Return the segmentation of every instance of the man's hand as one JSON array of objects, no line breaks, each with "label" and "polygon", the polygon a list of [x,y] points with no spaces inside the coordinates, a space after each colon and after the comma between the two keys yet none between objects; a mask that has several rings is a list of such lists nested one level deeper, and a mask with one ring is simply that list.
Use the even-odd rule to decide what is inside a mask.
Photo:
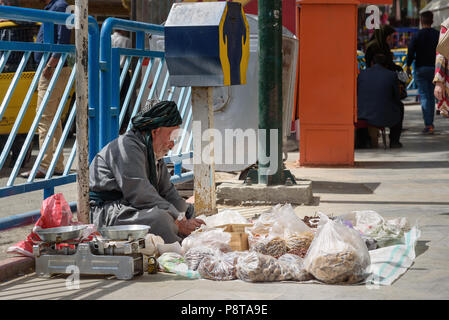
[{"label": "man's hand", "polygon": [[182,220],[176,220],[175,223],[178,227],[178,233],[181,235],[187,236],[191,234],[194,230],[198,229],[201,225],[206,223],[202,220],[197,218],[189,219],[183,218]]},{"label": "man's hand", "polygon": [[190,197],[186,200],[186,203],[194,204],[195,200],[194,199],[194,195]]},{"label": "man's hand", "polygon": [[50,80],[57,65],[60,58],[50,57],[43,71],[43,75],[46,79]]},{"label": "man's hand", "polygon": [[441,101],[444,97],[445,95],[445,91],[444,84],[441,82],[436,82],[435,86],[434,93],[435,98]]}]

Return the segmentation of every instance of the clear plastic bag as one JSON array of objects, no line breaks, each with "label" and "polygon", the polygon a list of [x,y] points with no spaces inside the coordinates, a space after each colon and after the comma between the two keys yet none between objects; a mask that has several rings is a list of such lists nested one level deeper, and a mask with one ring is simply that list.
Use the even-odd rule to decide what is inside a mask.
[{"label": "clear plastic bag", "polygon": [[209,216],[204,216],[198,217],[198,218],[203,220],[206,224],[209,227],[213,227],[220,226],[228,224],[249,224],[249,221],[244,217],[237,211],[228,209],[220,211],[216,214]]},{"label": "clear plastic bag", "polygon": [[185,261],[187,265],[190,270],[197,270],[200,263],[204,258],[210,256],[214,256],[217,252],[218,251],[213,249],[209,247],[200,246],[202,247],[197,247],[191,248],[185,253],[184,258]]},{"label": "clear plastic bag", "polygon": [[410,230],[409,224],[406,218],[402,217],[397,219],[385,220],[381,215],[374,211],[370,210],[364,210],[362,211],[354,211],[348,214],[343,215],[336,218],[341,221],[346,221],[351,223],[355,229],[362,233],[365,238],[370,238],[374,240],[379,248],[404,243],[404,234]]},{"label": "clear plastic bag", "polygon": [[182,249],[186,252],[190,249],[196,247],[204,246],[219,250],[223,252],[227,252],[231,251],[230,242],[231,238],[231,234],[223,231],[223,229],[217,228],[213,228],[198,232],[193,233],[187,237],[182,241]]},{"label": "clear plastic bag", "polygon": [[307,272],[304,266],[304,259],[296,255],[292,254],[286,254],[280,257],[279,257],[278,261],[281,267],[281,272],[280,279],[286,281],[307,281],[313,279],[313,276]]},{"label": "clear plastic bag", "polygon": [[249,248],[250,248],[257,243],[267,238],[269,235],[271,228],[272,227],[268,226],[260,221],[256,221],[252,227],[247,227],[246,226],[245,231],[248,235],[248,240]]},{"label": "clear plastic bag", "polygon": [[359,232],[342,224],[331,220],[325,215],[320,214],[320,225],[318,230],[306,256],[304,263],[306,270],[319,280],[326,283],[356,283],[361,281],[368,275],[366,270],[370,265],[370,257],[366,246],[359,234]]},{"label": "clear plastic bag", "polygon": [[290,253],[299,256],[299,257],[304,258],[312,242],[314,237],[314,233],[312,232],[306,232],[298,234],[292,235],[286,239],[287,253]]},{"label": "clear plastic bag", "polygon": [[237,279],[236,270],[236,266],[238,258],[241,254],[240,252],[230,252],[228,253],[221,253],[211,256],[204,257],[201,261],[198,267],[198,271],[202,278],[213,280],[220,280],[220,281]]},{"label": "clear plastic bag", "polygon": [[141,252],[142,253],[148,256],[158,256],[159,254],[157,247],[158,244],[164,244],[164,240],[159,236],[149,233],[145,236],[145,247],[140,250]]},{"label": "clear plastic bag", "polygon": [[257,252],[247,252],[238,258],[236,268],[236,272],[238,279],[249,282],[266,282],[279,281],[282,279],[281,274],[282,269],[280,263],[276,259],[271,256],[261,254]]},{"label": "clear plastic bag", "polygon": [[172,273],[192,279],[196,279],[200,278],[198,271],[190,270],[184,260],[183,256],[177,253],[163,253],[157,260],[160,270],[160,271]]},{"label": "clear plastic bag", "polygon": [[293,207],[289,204],[283,205],[277,204],[272,210],[275,216],[275,220],[272,226],[271,232],[270,232],[272,236],[278,236],[282,238],[286,239],[296,234],[300,234],[305,232],[309,232],[313,231],[295,214]]},{"label": "clear plastic bag", "polygon": [[[279,204],[272,208],[272,210],[264,216],[259,218],[251,228],[247,228],[249,247],[251,251],[255,251],[263,254],[270,255],[277,258],[291,250],[295,253],[304,255],[307,250],[313,236],[313,232],[295,213],[291,205],[289,204],[283,206]],[[290,244],[290,248],[288,248],[287,240]],[[270,224],[265,223],[270,220]],[[272,218],[272,220],[266,218],[268,217]],[[296,247],[294,244],[296,239]]]},{"label": "clear plastic bag", "polygon": [[250,251],[254,251],[262,254],[271,256],[277,258],[287,253],[287,248],[286,241],[278,237],[268,237],[252,243],[250,247]]}]

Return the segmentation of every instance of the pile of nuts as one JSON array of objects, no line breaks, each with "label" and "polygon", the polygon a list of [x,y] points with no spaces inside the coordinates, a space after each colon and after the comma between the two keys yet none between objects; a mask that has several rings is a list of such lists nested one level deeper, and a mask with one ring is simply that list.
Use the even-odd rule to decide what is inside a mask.
[{"label": "pile of nuts", "polygon": [[189,269],[194,271],[197,270],[198,266],[199,266],[201,261],[206,257],[214,256],[216,254],[216,250],[214,250],[211,248],[203,246],[199,247],[194,247],[190,249],[186,252],[184,256],[184,260],[187,265]]},{"label": "pile of nuts", "polygon": [[273,281],[277,281],[282,280],[281,275],[282,270],[280,263],[276,259],[271,256],[266,255],[255,252],[249,252],[248,254],[240,256],[236,267],[237,273],[238,278],[244,281],[254,282]]},{"label": "pile of nuts", "polygon": [[305,232],[300,234],[296,234],[290,237],[286,240],[287,249],[288,249],[287,253],[294,254],[304,258],[312,242],[314,237],[314,233],[312,232]]},{"label": "pile of nuts", "polygon": [[319,216],[305,216],[302,220],[308,227],[313,228],[317,228],[318,223],[320,219]]},{"label": "pile of nuts", "polygon": [[342,283],[352,284],[361,281],[365,275],[364,273],[366,266],[363,266],[355,251],[351,251],[338,252],[340,253],[322,255],[313,259],[309,268],[308,271],[319,280],[329,284]]},{"label": "pile of nuts", "polygon": [[287,253],[287,246],[286,241],[278,237],[275,238],[269,239],[264,239],[254,243],[250,249],[252,251],[254,251],[262,254],[271,256],[277,258]]},{"label": "pile of nuts", "polygon": [[198,268],[198,271],[202,278],[213,280],[233,280],[237,278],[236,271],[236,266],[238,258],[240,253],[231,252],[229,253],[221,254],[214,256],[208,256],[203,258]]},{"label": "pile of nuts", "polygon": [[280,280],[305,281],[313,279],[313,276],[305,270],[303,259],[297,255],[289,254],[285,254],[278,259],[278,261],[281,266],[282,279]]}]

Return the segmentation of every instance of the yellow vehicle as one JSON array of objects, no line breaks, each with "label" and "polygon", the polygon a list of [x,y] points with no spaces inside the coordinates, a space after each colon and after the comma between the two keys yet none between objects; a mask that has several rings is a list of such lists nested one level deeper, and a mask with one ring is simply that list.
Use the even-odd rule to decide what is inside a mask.
[{"label": "yellow vehicle", "polygon": [[[29,71],[27,72],[22,72],[16,87],[7,106],[2,118],[0,121],[0,150],[2,150],[6,142],[15,122],[27,94],[35,73],[34,71]],[[26,112],[19,128],[12,148],[11,149],[13,160],[15,160],[29,131],[36,114],[37,104],[37,87],[32,96]],[[3,101],[13,78],[15,74],[14,72],[0,73],[0,101]],[[61,117],[64,125],[67,119],[69,111],[75,100],[74,87],[73,85]],[[13,22],[0,22],[0,32],[8,28],[16,28],[18,25]],[[32,148],[30,146],[29,152],[30,154]],[[12,160],[10,166],[14,165]],[[24,160],[28,160],[29,156]]]}]

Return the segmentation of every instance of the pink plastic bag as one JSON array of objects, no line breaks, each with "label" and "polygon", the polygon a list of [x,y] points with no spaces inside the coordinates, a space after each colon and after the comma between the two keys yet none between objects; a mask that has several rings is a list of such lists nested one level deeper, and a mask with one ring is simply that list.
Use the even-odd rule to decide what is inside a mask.
[{"label": "pink plastic bag", "polygon": [[[21,241],[12,246],[7,249],[7,253],[14,254],[20,254],[25,256],[34,257],[32,253],[34,244],[37,244],[42,241],[36,232],[37,230],[64,226],[77,225],[82,223],[72,221],[73,216],[69,205],[66,201],[62,193],[58,193],[44,200],[41,209],[41,216],[36,223],[31,232],[24,241]],[[95,230],[90,230],[89,233],[93,231]]]},{"label": "pink plastic bag", "polygon": [[62,193],[58,193],[44,200],[42,204],[41,212],[41,216],[32,231],[36,231],[36,228],[39,227],[43,229],[56,227],[67,226],[77,224],[72,222],[72,213],[69,205],[66,201]]}]

